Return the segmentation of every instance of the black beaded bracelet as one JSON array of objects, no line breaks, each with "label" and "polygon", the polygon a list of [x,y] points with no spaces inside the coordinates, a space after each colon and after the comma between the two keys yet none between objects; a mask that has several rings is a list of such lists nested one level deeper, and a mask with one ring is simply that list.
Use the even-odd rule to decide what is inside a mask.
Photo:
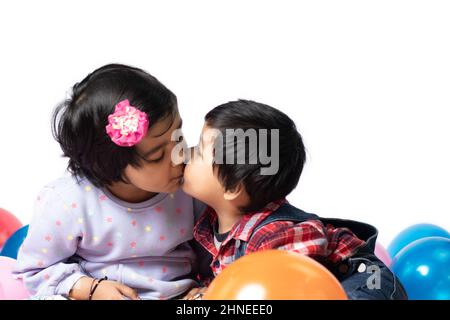
[{"label": "black beaded bracelet", "polygon": [[[103,281],[109,279],[106,276],[105,277],[98,280],[98,281],[92,289],[92,284],[91,287],[90,293],[89,295],[89,299],[87,300],[92,300],[92,297],[99,284]],[[95,282],[95,278],[93,282],[93,283]]]}]

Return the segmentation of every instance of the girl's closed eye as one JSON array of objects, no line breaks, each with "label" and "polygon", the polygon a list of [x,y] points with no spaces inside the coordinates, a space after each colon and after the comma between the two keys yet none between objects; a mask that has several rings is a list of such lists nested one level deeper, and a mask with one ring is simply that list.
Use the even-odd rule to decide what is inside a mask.
[{"label": "girl's closed eye", "polygon": [[162,154],[158,156],[152,156],[152,158],[150,159],[142,158],[148,163],[155,163],[159,162],[164,159],[165,153],[164,151],[160,153]]}]

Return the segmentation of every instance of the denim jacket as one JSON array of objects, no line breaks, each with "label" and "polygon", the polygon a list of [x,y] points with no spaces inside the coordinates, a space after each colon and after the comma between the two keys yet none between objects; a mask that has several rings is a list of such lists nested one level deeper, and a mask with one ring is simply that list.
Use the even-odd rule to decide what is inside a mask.
[{"label": "denim jacket", "polygon": [[[366,242],[353,256],[333,266],[329,262],[319,261],[331,271],[341,283],[349,299],[354,300],[406,300],[407,296],[406,292],[398,279],[386,265],[378,258],[374,254],[376,240],[378,235],[377,229],[371,225],[360,222],[349,220],[330,218],[321,218],[314,214],[307,213],[287,203],[285,203],[265,219],[253,232],[254,233],[264,225],[278,220],[291,221],[299,223],[309,220],[318,219],[325,225],[330,224],[336,227],[342,227],[350,229],[357,237]],[[241,243],[236,253],[236,259],[244,255],[246,248],[246,243]]]}]

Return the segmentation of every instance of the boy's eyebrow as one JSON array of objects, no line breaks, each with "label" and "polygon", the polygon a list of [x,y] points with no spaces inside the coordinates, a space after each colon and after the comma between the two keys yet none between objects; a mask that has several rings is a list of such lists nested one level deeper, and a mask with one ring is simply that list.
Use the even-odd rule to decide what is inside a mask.
[{"label": "boy's eyebrow", "polygon": [[[152,148],[145,153],[143,155],[144,159],[145,158],[153,154],[165,146],[170,142],[168,141],[166,141]],[[182,119],[180,119],[180,122],[176,129],[180,129],[182,127],[182,123],[183,123]]]}]

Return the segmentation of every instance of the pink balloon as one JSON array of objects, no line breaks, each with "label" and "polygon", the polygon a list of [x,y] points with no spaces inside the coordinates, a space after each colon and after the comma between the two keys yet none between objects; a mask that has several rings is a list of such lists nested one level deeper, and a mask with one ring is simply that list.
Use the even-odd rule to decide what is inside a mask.
[{"label": "pink balloon", "polygon": [[0,256],[0,300],[22,300],[31,297],[25,286],[22,280],[13,278],[12,272],[14,267],[16,263],[16,260],[8,257]]},{"label": "pink balloon", "polygon": [[0,246],[3,246],[4,244],[9,238],[11,236],[22,226],[22,224],[13,214],[2,208],[0,208]]},{"label": "pink balloon", "polygon": [[385,248],[379,243],[377,242],[375,246],[375,255],[388,267],[390,267],[392,263],[392,260],[389,254]]}]

